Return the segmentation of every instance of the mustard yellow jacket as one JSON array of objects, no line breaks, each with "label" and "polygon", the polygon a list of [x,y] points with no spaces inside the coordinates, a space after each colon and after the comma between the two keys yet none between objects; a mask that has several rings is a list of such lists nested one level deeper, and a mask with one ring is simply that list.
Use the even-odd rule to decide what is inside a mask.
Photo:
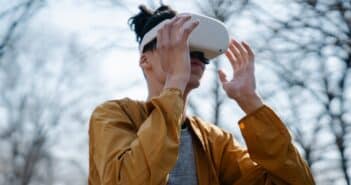
[{"label": "mustard yellow jacket", "polygon": [[[169,173],[175,164],[177,159],[180,136],[181,119],[185,105],[180,91],[176,89],[166,89],[157,97],[148,102],[139,102],[127,99],[107,101],[95,109],[90,119],[89,138],[89,185],[166,185]],[[190,117],[190,127],[194,134],[193,143],[195,154],[198,181],[199,185],[311,185],[315,184],[309,169],[293,145],[288,131],[276,114],[268,106],[264,106],[244,117],[238,123],[247,145],[247,150],[241,147],[231,134],[203,121],[196,117]]]}]

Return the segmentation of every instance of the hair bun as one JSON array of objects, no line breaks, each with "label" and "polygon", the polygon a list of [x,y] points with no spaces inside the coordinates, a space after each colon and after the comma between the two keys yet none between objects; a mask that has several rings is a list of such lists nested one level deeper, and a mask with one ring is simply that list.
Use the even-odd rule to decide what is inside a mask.
[{"label": "hair bun", "polygon": [[153,12],[153,11],[149,9],[144,5],[140,5],[139,8],[140,12],[130,18],[129,17],[128,23],[130,27],[136,34],[136,40],[137,40],[139,44],[147,31],[148,31],[161,22],[166,19],[170,19],[176,15],[176,12],[166,5],[162,5]]},{"label": "hair bun", "polygon": [[169,6],[165,5],[161,5],[160,7],[155,10],[154,14],[158,14],[165,11],[172,11],[172,10]]},{"label": "hair bun", "polygon": [[139,8],[140,12],[134,16],[129,19],[128,22],[129,25],[131,29],[135,31],[137,36],[137,40],[139,43],[141,39],[140,35],[143,33],[143,29],[145,25],[149,18],[153,16],[153,12],[150,10],[144,5],[140,5]]},{"label": "hair bun", "polygon": [[142,13],[146,16],[150,16],[149,17],[153,15],[153,12],[150,10],[144,5],[139,5],[139,7],[138,7],[141,12]]}]

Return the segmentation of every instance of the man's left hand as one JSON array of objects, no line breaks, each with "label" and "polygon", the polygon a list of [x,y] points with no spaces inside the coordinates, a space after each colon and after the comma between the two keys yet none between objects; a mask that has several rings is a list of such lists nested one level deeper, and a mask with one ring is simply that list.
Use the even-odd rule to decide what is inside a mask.
[{"label": "man's left hand", "polygon": [[256,88],[255,82],[254,67],[254,54],[248,44],[244,42],[240,43],[233,39],[232,39],[229,45],[229,47],[225,54],[231,64],[233,71],[233,78],[229,81],[227,80],[226,75],[222,70],[218,70],[220,80],[225,91],[229,98],[234,99],[239,105],[247,114],[257,109],[263,105],[261,98],[258,95],[255,90]]}]

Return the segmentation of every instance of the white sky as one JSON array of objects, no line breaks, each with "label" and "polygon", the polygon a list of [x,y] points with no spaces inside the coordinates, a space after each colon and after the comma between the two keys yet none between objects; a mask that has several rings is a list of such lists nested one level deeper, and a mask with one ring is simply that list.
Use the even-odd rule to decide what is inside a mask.
[{"label": "white sky", "polygon": [[[126,86],[132,82],[137,82],[137,85],[125,91],[116,91],[110,95],[107,95],[106,99],[129,97],[137,99],[145,99],[146,95],[146,88],[142,73],[138,66],[138,52],[134,34],[127,26],[127,20],[132,14],[127,11],[123,11],[119,8],[114,8],[100,2],[98,7],[89,0],[62,0],[58,1],[50,1],[49,8],[45,8],[36,18],[36,22],[45,32],[46,27],[54,28],[60,31],[62,36],[69,37],[73,36],[77,38],[86,45],[99,49],[94,58],[99,65],[95,72],[99,73],[102,80],[106,81],[107,89],[111,89]],[[246,20],[235,20],[237,28],[232,35],[241,40],[247,40],[254,31],[249,29],[255,25]],[[180,0],[176,1],[165,1],[180,12],[193,11],[195,7],[187,0]],[[147,4],[146,0],[142,1],[128,0],[128,7],[134,13],[138,13],[137,4]],[[237,129],[234,121],[239,119],[244,114],[239,112],[238,114],[233,116],[233,124],[224,126],[225,129],[233,130]],[[75,156],[79,158],[76,154],[76,145],[71,145],[73,153],[61,150],[58,156]],[[201,84],[205,87],[200,87],[200,89],[206,87],[206,82],[210,77],[206,72]],[[261,74],[266,71],[258,66],[255,72]],[[271,102],[273,107],[281,101],[284,97]],[[261,2],[266,4],[271,4],[273,0]],[[272,11],[278,11],[280,10],[273,6]],[[229,67],[226,67],[226,71],[230,73]],[[87,158],[82,158],[84,164]],[[232,108],[237,105],[233,103]],[[280,79],[271,79],[275,81]],[[124,48],[118,47],[119,46],[124,46]],[[211,70],[210,66],[207,70]],[[228,112],[227,108],[224,112]]]}]

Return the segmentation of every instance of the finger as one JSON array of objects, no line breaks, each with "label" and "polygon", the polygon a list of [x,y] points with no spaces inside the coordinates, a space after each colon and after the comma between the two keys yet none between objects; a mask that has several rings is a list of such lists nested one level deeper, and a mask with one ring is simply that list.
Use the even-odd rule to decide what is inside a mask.
[{"label": "finger", "polygon": [[172,38],[176,37],[174,36],[179,36],[179,33],[181,28],[187,21],[191,19],[191,16],[186,14],[178,16],[177,15],[178,19],[176,19],[176,20],[172,22],[172,31],[171,29]]},{"label": "finger", "polygon": [[243,45],[248,53],[248,59],[252,62],[254,62],[254,53],[250,47],[246,42],[243,42]]},{"label": "finger", "polygon": [[163,49],[169,49],[170,45],[170,33],[172,28],[171,27],[171,23],[170,21],[166,23],[162,29],[162,32],[161,32],[164,46]]},{"label": "finger", "polygon": [[184,16],[176,16],[171,19],[172,24],[176,22],[182,18]]},{"label": "finger", "polygon": [[242,58],[242,61],[240,62],[246,63],[248,58],[247,57],[248,54],[246,50],[239,42],[234,39],[232,39],[232,42],[239,51]]},{"label": "finger", "polygon": [[193,31],[199,24],[199,21],[195,20],[197,21],[191,21],[190,24],[184,24],[182,32],[183,32],[182,37],[182,39],[183,41],[188,40],[188,39],[190,35]]},{"label": "finger", "polygon": [[179,41],[181,36],[180,34],[181,30],[180,30],[183,24],[187,21],[191,19],[191,16],[189,15],[178,15],[176,19],[175,19],[171,22],[170,35],[170,42],[174,43],[174,44],[178,42]]},{"label": "finger", "polygon": [[171,20],[166,20],[165,24],[158,30],[156,38],[157,38],[157,48],[161,49],[165,47],[166,46],[166,42],[168,42],[169,37],[166,30],[168,30],[167,26],[168,28],[170,21]]},{"label": "finger", "polygon": [[176,27],[180,27],[186,22],[191,19],[191,16],[187,14],[183,14],[185,15],[176,16],[179,18],[173,22],[173,25]]},{"label": "finger", "polygon": [[238,48],[237,49],[235,45],[232,41],[231,44],[229,46],[230,51],[231,51],[237,60],[234,61],[236,62],[238,66],[241,66],[243,62],[243,59]]},{"label": "finger", "polygon": [[156,48],[158,49],[162,48],[163,42],[163,37],[162,39],[163,33],[162,32],[162,28],[158,30],[156,38]]},{"label": "finger", "polygon": [[169,22],[165,24],[164,30],[163,35],[164,33],[164,37],[163,37],[165,41],[166,44],[169,44],[171,37],[170,39],[170,35],[172,28],[172,23],[170,20]]},{"label": "finger", "polygon": [[246,52],[242,45],[237,41],[234,39],[232,39],[232,42],[235,46],[240,52],[240,54],[244,54]]},{"label": "finger", "polygon": [[247,50],[245,46],[244,47],[244,42],[241,42],[240,44],[241,48],[245,51],[244,52],[242,55],[246,64],[247,62],[248,64],[249,60],[248,51]]},{"label": "finger", "polygon": [[238,68],[239,70],[239,66],[238,62],[236,62],[237,59],[235,57],[231,51],[231,50],[228,49],[225,53],[226,56],[231,64],[232,67],[235,72]]},{"label": "finger", "polygon": [[226,77],[226,75],[222,69],[219,69],[218,72],[219,78],[222,84],[227,83],[225,82],[229,82],[228,81]]}]

